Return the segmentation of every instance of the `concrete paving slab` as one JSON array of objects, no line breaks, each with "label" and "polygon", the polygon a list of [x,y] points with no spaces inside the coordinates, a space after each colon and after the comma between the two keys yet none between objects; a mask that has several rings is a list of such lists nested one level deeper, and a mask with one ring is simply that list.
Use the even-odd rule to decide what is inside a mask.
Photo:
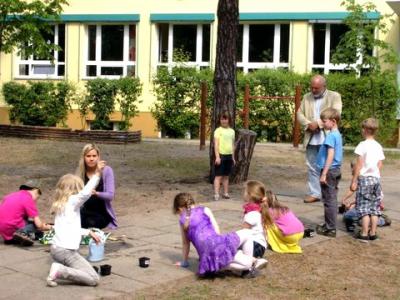
[{"label": "concrete paving slab", "polygon": [[35,259],[34,264],[33,262],[29,263],[23,262],[25,263],[18,263],[14,264],[9,268],[21,274],[29,275],[30,276],[36,278],[45,280],[45,279],[48,275],[51,264],[53,261],[50,255],[50,253],[47,257],[43,257]]},{"label": "concrete paving slab", "polygon": [[15,271],[11,269],[3,267],[0,267],[0,277],[3,276],[10,274],[15,273]]},{"label": "concrete paving slab", "polygon": [[6,246],[8,247],[4,250],[0,252],[0,266],[7,267],[12,267],[14,264],[23,262],[25,263],[29,263],[38,259],[42,257],[46,257],[50,254],[44,251],[31,251],[32,247],[30,248],[23,248],[10,245],[12,246]]},{"label": "concrete paving slab", "polygon": [[167,261],[160,261],[156,259],[151,258],[150,262],[150,266],[147,268],[140,268],[138,265],[137,260],[133,261],[129,258],[125,258],[127,257],[116,260],[112,259],[108,261],[112,265],[113,273],[122,276],[126,278],[133,279],[143,284],[150,285],[158,284],[181,278],[188,276],[193,275],[197,267],[194,261],[190,261],[191,263],[191,268],[187,269],[178,267]]},{"label": "concrete paving slab", "polygon": [[137,239],[141,238],[142,237],[147,237],[156,236],[165,233],[163,231],[151,228],[146,227],[139,225],[140,226],[136,225],[137,226],[122,227],[112,233],[116,236],[125,235],[130,238]]},{"label": "concrete paving slab", "polygon": [[2,280],[0,287],[0,299],[10,299],[23,300],[28,299],[32,300],[55,299],[70,299],[73,295],[81,299],[97,299],[101,297],[107,297],[116,296],[121,293],[109,291],[100,287],[96,288],[73,285],[69,284],[65,285],[60,285],[55,288],[50,288],[46,287],[45,279],[39,279],[20,273],[15,273],[1,278]]},{"label": "concrete paving slab", "polygon": [[182,241],[180,232],[178,231],[176,232],[163,234],[151,237],[144,237],[140,239],[140,240],[159,245],[162,245],[172,247],[177,246],[181,246]]}]

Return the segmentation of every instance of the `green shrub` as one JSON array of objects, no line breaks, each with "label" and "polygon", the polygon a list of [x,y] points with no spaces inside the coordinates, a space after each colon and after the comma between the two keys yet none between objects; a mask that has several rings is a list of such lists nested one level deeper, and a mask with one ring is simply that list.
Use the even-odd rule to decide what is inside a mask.
[{"label": "green shrub", "polygon": [[[258,141],[288,142],[292,140],[292,135],[294,111],[294,102],[290,99],[250,99],[249,128],[257,133]],[[300,84],[302,87],[307,86],[303,83],[309,78],[309,75],[301,75],[291,72],[283,70],[261,69],[248,74],[238,73],[238,108],[243,110],[243,105],[245,85],[249,85],[251,96],[294,96],[296,85]],[[240,117],[236,123],[242,127],[242,121]]]},{"label": "green shrub", "polygon": [[[201,81],[207,81],[210,88],[213,74],[208,70],[197,71],[195,68],[190,68],[182,66],[173,68],[170,73],[167,68],[160,68],[154,78],[153,82],[155,86],[155,91],[157,98],[151,111],[157,121],[159,129],[166,135],[170,137],[183,137],[188,130],[192,136],[198,135],[200,119],[200,113]],[[212,91],[209,90],[209,96],[208,105],[212,104],[211,97]]]},{"label": "green shrub", "polygon": [[98,129],[107,130],[112,129],[109,116],[114,112],[114,100],[116,93],[117,88],[114,80],[105,79],[99,78],[91,80],[86,83],[87,93],[85,100],[85,107],[90,109],[95,115],[95,119],[93,122],[92,129]]},{"label": "green shrub", "polygon": [[116,83],[117,83],[117,100],[119,104],[122,117],[119,127],[120,130],[128,130],[130,125],[130,119],[134,117],[138,114],[138,108],[137,104],[138,102],[138,97],[141,93],[142,89],[142,86],[138,78],[128,77],[119,79]]},{"label": "green shrub", "polygon": [[329,89],[337,91],[341,94],[343,103],[342,120],[340,126],[340,130],[342,133],[346,144],[355,145],[362,139],[360,125],[363,120],[369,117],[374,117],[378,119],[380,126],[377,137],[380,142],[388,146],[393,145],[393,137],[397,128],[396,115],[397,101],[399,94],[395,74],[388,72],[378,74],[374,73],[357,78],[353,75],[347,74],[331,74],[327,76],[327,80]]},{"label": "green shrub", "polygon": [[29,82],[26,84],[22,84],[14,82],[8,82],[3,85],[3,93],[6,103],[11,106],[10,113],[10,120],[13,122],[17,121],[25,125],[48,126],[55,126],[59,124],[65,125],[65,121],[70,108],[71,99],[74,89],[70,83],[66,82],[60,82],[56,83],[49,81],[42,81],[38,82]]},{"label": "green shrub", "polygon": [[85,117],[90,109],[95,115],[95,119],[93,122],[92,129],[98,129],[109,130],[113,128],[110,121],[110,114],[114,112],[115,103],[119,104],[122,116],[119,126],[119,130],[128,130],[130,123],[130,119],[138,114],[138,110],[137,103],[139,103],[138,98],[142,90],[142,86],[138,78],[128,77],[117,79],[107,79],[99,78],[91,80],[86,83],[86,95],[83,97],[78,97],[76,103],[78,106],[81,116]]}]

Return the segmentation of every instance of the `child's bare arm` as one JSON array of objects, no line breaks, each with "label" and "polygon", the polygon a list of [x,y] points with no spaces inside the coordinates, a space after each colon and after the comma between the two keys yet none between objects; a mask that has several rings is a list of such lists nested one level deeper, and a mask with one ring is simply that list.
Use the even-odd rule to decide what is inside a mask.
[{"label": "child's bare arm", "polygon": [[329,147],[327,151],[327,156],[324,168],[323,169],[321,174],[320,181],[322,184],[326,184],[326,176],[333,161],[334,155],[335,153],[334,148]]},{"label": "child's bare arm", "polygon": [[232,157],[234,165],[236,164],[235,155],[235,138],[232,143]]},{"label": "child's bare arm", "polygon": [[209,217],[212,224],[216,233],[219,234],[220,234],[220,229],[217,222],[216,221],[210,209],[206,207],[204,210],[204,213]]},{"label": "child's bare arm", "polygon": [[218,165],[221,163],[219,152],[219,138],[214,137],[214,148],[215,160],[215,164]]},{"label": "child's bare arm", "polygon": [[180,227],[181,232],[182,246],[182,261],[176,262],[175,264],[176,266],[185,267],[185,268],[189,266],[188,259],[189,254],[190,250],[190,242],[187,237],[185,231],[182,224]]},{"label": "child's bare arm", "polygon": [[33,218],[33,221],[35,225],[38,229],[44,231],[49,230],[53,227],[52,226],[42,221],[39,216],[37,216]]},{"label": "child's bare arm", "polygon": [[357,188],[357,182],[360,172],[361,169],[363,164],[363,160],[361,156],[358,156],[357,159],[356,164],[354,168],[354,172],[350,189],[354,192]]},{"label": "child's bare arm", "polygon": [[355,192],[349,189],[346,194],[342,199],[342,204],[346,204],[348,201],[348,199],[352,197],[354,193]]},{"label": "child's bare arm", "polygon": [[250,229],[253,227],[251,225],[246,222],[243,222],[242,227],[245,229]]}]

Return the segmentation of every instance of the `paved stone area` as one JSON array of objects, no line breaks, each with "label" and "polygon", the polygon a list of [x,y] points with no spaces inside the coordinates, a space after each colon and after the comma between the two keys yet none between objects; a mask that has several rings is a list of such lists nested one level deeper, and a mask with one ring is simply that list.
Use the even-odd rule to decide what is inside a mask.
[{"label": "paved stone area", "polygon": [[[49,247],[37,244],[29,248],[22,248],[0,244],[0,299],[55,299],[59,300],[75,298],[80,299],[118,298],[130,295],[143,288],[157,288],[158,284],[188,276],[193,276],[197,268],[197,255],[192,246],[189,270],[175,267],[173,263],[181,258],[180,233],[177,218],[168,209],[151,212],[126,216],[119,219],[121,227],[113,233],[114,237],[125,235],[126,239],[108,242],[106,246],[106,260],[93,265],[112,264],[112,276],[103,277],[99,286],[95,288],[66,284],[53,288],[46,287],[45,281],[51,262]],[[240,227],[242,214],[241,208],[242,202],[238,199],[206,203],[214,213],[222,231],[236,230]],[[280,200],[288,205],[303,221],[308,227],[322,222],[322,203],[304,204],[300,198],[281,196]],[[386,213],[395,221],[400,221],[400,205],[398,201],[398,177],[386,177],[383,181],[385,196]],[[306,247],[312,244],[327,241],[326,237],[317,236],[313,238],[303,239],[302,246]],[[150,267],[145,269],[138,267],[138,259],[143,255],[151,258]],[[338,236],[347,235],[341,221]],[[81,246],[81,253],[87,256],[87,246]],[[348,182],[341,183],[342,193],[347,188]],[[267,252],[268,257],[272,252]]]}]

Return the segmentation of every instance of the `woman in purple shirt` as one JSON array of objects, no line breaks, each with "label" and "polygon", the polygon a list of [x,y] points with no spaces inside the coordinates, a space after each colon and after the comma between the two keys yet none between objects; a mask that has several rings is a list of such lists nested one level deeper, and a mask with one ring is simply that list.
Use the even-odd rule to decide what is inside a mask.
[{"label": "woman in purple shirt", "polygon": [[[112,200],[114,199],[115,189],[114,174],[112,168],[108,166],[106,166],[103,171],[100,181],[96,189],[92,191],[92,195],[81,208],[81,224],[82,228],[103,228],[108,227],[112,229],[117,228],[117,222],[114,210],[112,206]],[[84,182],[86,184],[96,171],[97,164],[100,160],[100,150],[95,144],[86,144],[83,148],[77,172]]]}]

